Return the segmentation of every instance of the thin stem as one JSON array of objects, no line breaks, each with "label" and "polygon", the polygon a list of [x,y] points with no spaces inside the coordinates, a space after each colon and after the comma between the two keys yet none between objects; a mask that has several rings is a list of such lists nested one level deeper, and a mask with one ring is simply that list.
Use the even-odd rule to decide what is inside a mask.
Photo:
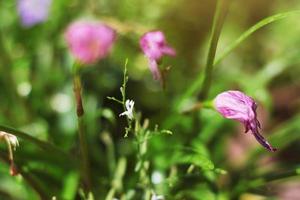
[{"label": "thin stem", "polygon": [[[48,199],[50,198],[45,190],[45,189],[31,174],[24,171],[23,171],[21,167],[18,170],[19,174],[21,174],[21,175],[24,179],[35,191],[39,196],[42,199]],[[0,159],[9,165],[11,165],[11,163],[9,159],[1,152],[0,153]]]},{"label": "thin stem", "polygon": [[18,175],[19,172],[18,171],[16,166],[14,162],[13,155],[13,149],[10,141],[6,135],[4,138],[7,144],[8,150],[8,158],[10,165],[10,175],[14,176]]},{"label": "thin stem", "polygon": [[214,64],[215,65],[219,64],[221,61],[222,60],[238,46],[245,40],[254,33],[258,30],[266,26],[267,25],[282,19],[284,19],[288,17],[293,16],[296,14],[300,14],[300,11],[298,10],[294,10],[296,11],[292,11],[276,14],[263,19],[251,27],[247,30],[240,36],[234,41],[229,45],[227,46],[223,52],[219,54],[219,56],[215,59]]},{"label": "thin stem", "polygon": [[273,173],[264,175],[263,178],[264,182],[267,183],[273,181],[279,180],[287,178],[294,176],[298,176],[300,175],[297,170],[296,168],[295,170],[291,170],[278,173]]},{"label": "thin stem", "polygon": [[82,86],[80,76],[76,71],[73,79],[73,81],[74,91],[76,103],[76,109],[77,117],[79,118],[83,116],[84,115],[84,111],[82,103],[82,98],[81,94]]},{"label": "thin stem", "polygon": [[115,172],[115,175],[112,181],[112,186],[107,195],[105,199],[106,200],[113,200],[116,192],[122,190],[123,184],[123,179],[126,169],[127,165],[127,161],[126,158],[122,157],[121,157],[118,162]]},{"label": "thin stem", "polygon": [[113,176],[115,168],[116,168],[116,162],[115,153],[115,149],[113,141],[109,133],[108,132],[104,132],[101,134],[101,138],[107,149],[108,164],[110,172],[110,175]]},{"label": "thin stem", "polygon": [[138,158],[137,156],[138,162],[136,166],[136,170],[138,170],[139,176],[139,181],[143,187],[145,191],[145,200],[146,200],[150,199],[151,195],[151,182],[149,178],[148,174],[150,163],[146,158],[147,151],[148,145],[148,138],[150,133],[151,132],[143,129],[140,129],[139,123],[136,123],[136,127],[135,129],[137,142],[138,154]]},{"label": "thin stem", "polygon": [[74,66],[75,70],[74,71],[73,80],[74,92],[76,103],[77,122],[78,126],[78,132],[80,145],[80,149],[81,163],[80,161],[81,167],[81,175],[83,180],[83,184],[84,188],[87,193],[91,191],[91,187],[90,170],[87,143],[86,135],[84,132],[84,124],[83,119],[84,111],[82,103],[82,97],[81,95],[82,85],[79,73],[77,68],[76,70],[76,66]]},{"label": "thin stem", "polygon": [[251,189],[263,186],[270,182],[274,181],[278,181],[282,179],[289,178],[294,176],[298,176],[300,175],[299,170],[297,167],[296,169],[280,172],[275,172],[268,174],[263,175],[260,177],[255,178],[252,180],[248,180],[247,183],[242,183],[238,184],[239,186],[232,192],[232,196],[235,197],[244,192],[250,189]]},{"label": "thin stem", "polygon": [[[122,100],[123,108],[125,112],[126,110],[126,105],[125,107],[126,99],[126,85],[128,80],[127,71],[127,67],[128,59],[126,59],[124,68],[123,79],[123,83],[121,88]],[[129,120],[128,117],[127,119]]]},{"label": "thin stem", "polygon": [[[121,90],[122,100],[123,110],[126,111],[126,85],[128,81],[127,70],[128,59],[125,60],[125,61],[123,77],[123,83],[120,89]],[[132,120],[131,120],[127,117],[126,117],[128,125],[127,129],[126,127],[126,132],[124,136],[124,137],[128,137],[128,135],[132,128]]]},{"label": "thin stem", "polygon": [[216,11],[214,17],[212,31],[210,42],[209,51],[208,53],[206,65],[204,73],[204,80],[203,82],[201,91],[199,95],[200,100],[206,99],[211,86],[212,79],[212,75],[215,57],[218,43],[221,32],[225,19],[228,9],[230,0],[218,0],[217,3]]}]

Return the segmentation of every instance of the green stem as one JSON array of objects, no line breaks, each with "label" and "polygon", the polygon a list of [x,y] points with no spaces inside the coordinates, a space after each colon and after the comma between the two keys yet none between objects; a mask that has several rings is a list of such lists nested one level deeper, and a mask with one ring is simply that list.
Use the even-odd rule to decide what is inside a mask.
[{"label": "green stem", "polygon": [[[294,10],[296,11],[292,11],[283,13],[276,14],[266,18],[260,21],[251,27],[246,31],[232,43],[226,47],[224,51],[220,53],[218,57],[216,58],[215,58],[213,66],[217,65],[218,64],[231,52],[239,45],[250,36],[255,32],[261,28],[269,24],[296,14],[299,14],[300,12],[299,10]],[[204,85],[203,82],[204,78],[204,74],[202,72],[197,79],[192,83],[190,87],[187,88],[186,92],[182,95],[180,97],[174,104],[174,106],[173,106],[175,110],[176,111],[180,110],[186,99],[190,98],[190,97],[195,95],[199,88]]]},{"label": "green stem", "polygon": [[[127,70],[128,59],[125,60],[125,61],[123,77],[123,83],[120,89],[121,89],[122,101],[121,101],[123,106],[123,110],[126,111],[126,85],[128,81]],[[132,120],[131,120],[127,117],[126,117],[128,125],[127,129],[126,127],[126,132],[124,136],[124,137],[128,137],[128,135],[132,128]]]},{"label": "green stem", "polygon": [[151,200],[151,198],[152,194],[151,196],[152,191],[149,189],[145,191],[145,200]]},{"label": "green stem", "polygon": [[[148,139],[150,132],[146,130],[140,129],[139,123],[136,123],[136,128],[137,126],[139,127],[135,129],[138,144],[137,149],[138,147],[138,163],[136,167],[136,169],[138,169],[139,177],[140,180],[139,181],[142,186],[143,186],[145,193],[145,200],[147,200],[151,198],[151,182],[148,175],[150,162],[146,159],[147,150],[148,146]],[[137,168],[138,165],[139,168]]]},{"label": "green stem", "polygon": [[115,172],[115,175],[111,185],[113,185],[112,186],[107,195],[105,199],[106,200],[113,200],[116,192],[122,190],[123,184],[123,179],[126,169],[127,165],[127,161],[126,158],[122,157],[121,157],[118,162]]},{"label": "green stem", "polygon": [[269,182],[283,179],[288,178],[294,176],[298,176],[300,175],[297,169],[293,170],[291,170],[278,173],[273,173],[267,174],[262,177],[264,181],[264,183],[268,183]]},{"label": "green stem", "polygon": [[[21,167],[19,169],[18,167],[18,172],[31,187],[35,192],[39,195],[40,199],[48,199],[50,198],[45,190],[45,189],[31,174],[24,171],[23,171]],[[9,159],[1,152],[0,153],[0,159],[9,165],[11,164]]]},{"label": "green stem", "polygon": [[269,24],[288,17],[293,16],[296,14],[300,14],[300,11],[298,10],[294,10],[296,11],[292,11],[276,14],[269,17],[265,18],[257,23],[251,27],[246,31],[239,37],[233,42],[225,48],[225,50],[221,53],[219,55],[215,60],[214,65],[216,65],[218,64],[230,53],[239,45],[250,36],[255,32],[260,29]]},{"label": "green stem", "polygon": [[101,138],[106,147],[107,150],[108,166],[110,173],[110,174],[112,178],[116,167],[116,166],[115,149],[113,141],[109,133],[108,132],[104,132],[101,134]]},{"label": "green stem", "polygon": [[91,187],[90,170],[87,143],[86,135],[84,132],[84,123],[83,121],[84,111],[82,103],[82,98],[81,94],[82,86],[81,79],[76,65],[74,65],[74,71],[73,80],[74,92],[76,103],[77,122],[78,126],[78,132],[80,145],[80,149],[81,163],[80,161],[81,167],[81,174],[83,181],[83,185],[86,193],[90,192],[91,191]]},{"label": "green stem", "polygon": [[295,176],[300,176],[299,169],[300,168],[297,168],[293,170],[290,170],[278,173],[279,172],[275,172],[268,174],[260,176],[262,177],[255,178],[252,180],[246,182],[248,183],[242,183],[238,184],[238,186],[232,193],[233,197],[235,197],[244,192],[249,190],[250,189],[257,188],[265,185],[270,182],[274,181],[278,181],[282,179],[289,178]]},{"label": "green stem", "polygon": [[[214,17],[212,31],[210,42],[210,45],[208,55],[205,69],[204,74],[204,79],[201,91],[199,95],[200,100],[206,99],[210,88],[211,87],[212,77],[214,62],[215,57],[218,43],[221,32],[225,19],[228,9],[230,0],[218,0],[217,3],[216,11]],[[201,74],[200,77],[202,76]]]}]

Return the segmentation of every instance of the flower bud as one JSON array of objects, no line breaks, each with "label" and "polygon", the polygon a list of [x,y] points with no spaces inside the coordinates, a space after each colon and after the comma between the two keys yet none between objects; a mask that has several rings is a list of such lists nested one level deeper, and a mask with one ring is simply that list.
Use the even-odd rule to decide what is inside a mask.
[{"label": "flower bud", "polygon": [[257,116],[256,112],[257,106],[256,102],[250,97],[239,91],[230,90],[219,94],[214,100],[214,107],[223,117],[241,122],[244,125],[246,134],[250,130],[258,142],[268,150],[273,152],[278,149],[272,147],[259,132],[259,130],[261,127],[259,121],[257,120]]},{"label": "flower bud", "polygon": [[171,47],[167,44],[164,34],[160,31],[151,31],[153,32],[148,32],[143,35],[140,40],[140,46],[142,50],[148,59],[149,61],[149,67],[155,80],[161,80],[161,73],[158,67],[158,63],[164,55],[172,56],[176,56],[176,51]]},{"label": "flower bud", "polygon": [[82,64],[91,64],[107,56],[116,38],[116,34],[114,30],[108,26],[98,22],[89,22],[79,21],[75,22],[68,27],[65,34],[65,38],[67,42],[71,52],[77,61]]},{"label": "flower bud", "polygon": [[14,162],[13,155],[13,150],[16,150],[16,147],[20,145],[19,144],[18,140],[16,136],[3,131],[0,131],[0,140],[2,140],[6,142],[8,147],[8,159],[10,163],[10,173],[13,177],[14,176],[18,174],[18,172],[17,168]]},{"label": "flower bud", "polygon": [[11,161],[9,171],[11,176],[15,176],[19,174],[18,170],[16,166],[13,161]]}]

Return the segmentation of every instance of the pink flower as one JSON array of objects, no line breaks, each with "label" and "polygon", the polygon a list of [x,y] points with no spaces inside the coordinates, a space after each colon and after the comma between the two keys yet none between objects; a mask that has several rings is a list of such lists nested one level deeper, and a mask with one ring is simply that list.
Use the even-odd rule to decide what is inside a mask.
[{"label": "pink flower", "polygon": [[160,31],[151,31],[153,32],[148,32],[143,35],[140,40],[140,46],[146,56],[149,60],[149,67],[155,80],[161,80],[161,73],[158,67],[158,63],[164,55],[174,56],[176,55],[176,51],[171,47],[167,44],[164,34]]},{"label": "pink flower", "polygon": [[214,100],[214,105],[216,109],[220,114],[226,118],[235,120],[240,122],[244,124],[245,128],[245,134],[250,130],[258,142],[268,150],[273,152],[278,149],[272,147],[268,141],[258,132],[261,127],[259,121],[257,120],[257,116],[256,112],[257,106],[256,102],[250,97],[239,91],[235,91],[231,90],[232,91],[227,91],[219,94]]},{"label": "pink flower", "polygon": [[115,40],[116,36],[115,31],[111,28],[105,25],[98,22],[89,22],[79,21],[70,25],[67,29],[65,36],[67,42],[72,53],[78,62],[85,64],[91,64],[107,56]]}]

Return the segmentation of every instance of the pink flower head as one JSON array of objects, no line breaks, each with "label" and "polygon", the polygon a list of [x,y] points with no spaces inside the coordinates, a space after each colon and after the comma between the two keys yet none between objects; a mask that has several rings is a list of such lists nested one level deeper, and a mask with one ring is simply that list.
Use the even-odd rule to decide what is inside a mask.
[{"label": "pink flower head", "polygon": [[50,9],[52,0],[18,0],[18,2],[17,6],[18,12],[21,18],[21,22],[23,26],[28,27],[30,27],[36,24],[43,22],[48,19],[49,9]]},{"label": "pink flower head", "polygon": [[278,149],[272,147],[268,141],[266,141],[264,137],[260,135],[259,130],[261,127],[259,121],[257,120],[257,116],[256,112],[257,106],[256,102],[250,97],[239,91],[230,90],[219,94],[214,100],[214,105],[216,109],[220,114],[226,118],[235,120],[240,122],[244,124],[246,134],[250,130],[258,142],[268,150],[273,152]]},{"label": "pink flower head", "polygon": [[101,23],[97,22],[89,22],[79,21],[71,24],[67,29],[65,34],[65,38],[72,53],[76,59],[78,61],[83,64],[90,64],[94,63],[98,60],[103,58],[107,56],[115,40],[116,36],[115,31],[111,28]]},{"label": "pink flower head", "polygon": [[164,34],[160,31],[151,31],[153,32],[148,32],[143,35],[140,40],[140,46],[146,56],[149,60],[149,67],[152,73],[155,80],[161,80],[161,74],[157,64],[164,55],[174,56],[176,55],[176,51],[171,47],[167,44]]}]

